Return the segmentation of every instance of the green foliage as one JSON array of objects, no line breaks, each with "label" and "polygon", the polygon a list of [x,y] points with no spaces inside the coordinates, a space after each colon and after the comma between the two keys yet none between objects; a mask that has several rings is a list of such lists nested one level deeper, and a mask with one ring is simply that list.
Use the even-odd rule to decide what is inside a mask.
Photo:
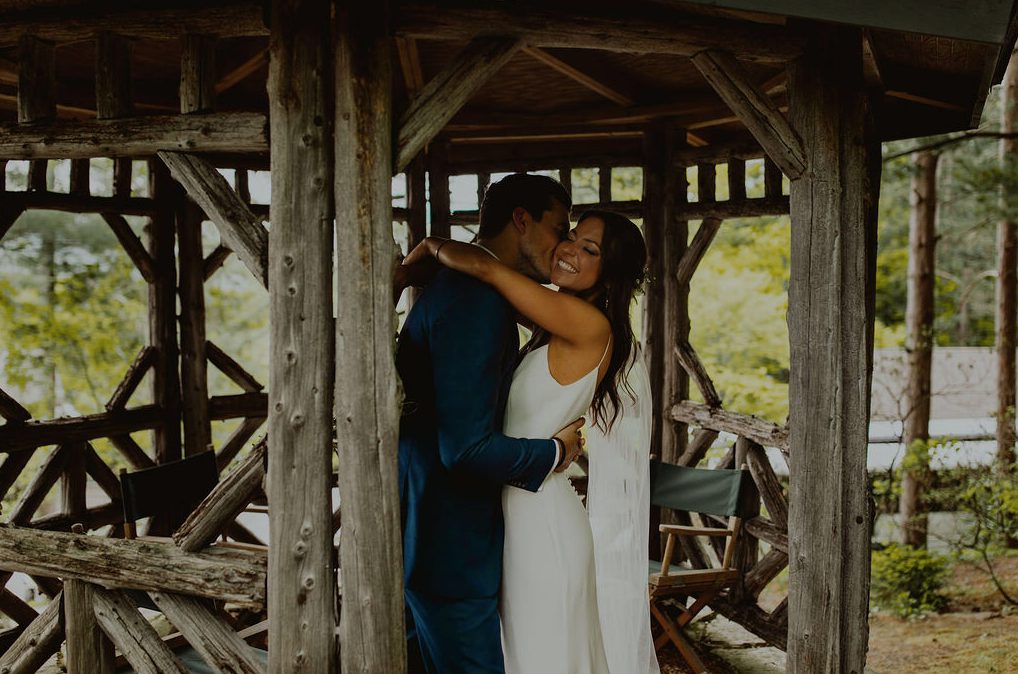
[{"label": "green foliage", "polygon": [[789,359],[786,322],[789,251],[789,227],[787,217],[725,221],[691,281],[689,309],[691,323],[690,340],[710,375],[726,407],[781,423],[787,418],[787,392]]},{"label": "green foliage", "polygon": [[881,550],[874,550],[871,557],[871,572],[870,603],[873,610],[889,611],[902,616],[911,616],[942,609],[946,604],[946,598],[940,591],[949,572],[947,558],[929,551],[895,543],[891,543]]}]

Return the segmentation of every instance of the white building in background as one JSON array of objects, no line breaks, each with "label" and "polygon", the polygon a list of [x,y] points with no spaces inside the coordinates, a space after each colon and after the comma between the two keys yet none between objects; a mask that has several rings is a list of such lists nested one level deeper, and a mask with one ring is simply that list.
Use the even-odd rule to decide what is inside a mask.
[{"label": "white building in background", "polygon": [[[932,462],[933,468],[964,464],[986,463],[992,459],[996,446],[994,441],[997,382],[995,351],[989,347],[938,347],[933,350],[931,386],[930,437],[952,438],[956,441],[934,452]],[[879,348],[874,350],[874,363],[871,392],[870,442],[868,452],[868,468],[873,469],[886,468],[903,457],[904,447],[900,441],[904,420],[908,413],[904,393],[907,377],[907,352],[902,348]]]}]

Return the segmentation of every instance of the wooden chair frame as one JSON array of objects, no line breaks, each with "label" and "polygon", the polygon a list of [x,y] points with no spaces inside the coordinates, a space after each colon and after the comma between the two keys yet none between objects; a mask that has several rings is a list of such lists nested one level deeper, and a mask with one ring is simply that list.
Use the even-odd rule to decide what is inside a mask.
[{"label": "wooden chair frame", "polygon": [[[703,662],[683,633],[683,629],[722,591],[738,581],[742,572],[732,564],[744,514],[755,492],[749,470],[691,468],[652,462],[652,504],[691,514],[712,515],[724,525],[718,527],[675,524],[660,524],[659,531],[666,536],[665,548],[659,568],[652,560],[648,581],[650,613],[663,630],[654,642],[656,651],[670,641],[674,644],[685,660],[698,674],[707,671]],[[696,537],[725,538],[723,551],[716,565],[703,568],[690,565],[675,564],[676,543],[686,539],[684,549],[696,545]],[[664,606],[665,601],[678,608],[679,615],[674,618]],[[702,562],[710,564],[710,560],[703,555]]]}]

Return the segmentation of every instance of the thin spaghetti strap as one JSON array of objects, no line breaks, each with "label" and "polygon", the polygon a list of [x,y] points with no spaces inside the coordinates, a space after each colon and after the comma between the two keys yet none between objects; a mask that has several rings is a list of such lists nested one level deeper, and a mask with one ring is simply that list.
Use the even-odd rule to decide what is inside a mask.
[{"label": "thin spaghetti strap", "polygon": [[610,334],[607,342],[605,350],[598,364],[597,370],[600,370],[601,365],[606,357],[610,351],[612,343],[612,335]]}]

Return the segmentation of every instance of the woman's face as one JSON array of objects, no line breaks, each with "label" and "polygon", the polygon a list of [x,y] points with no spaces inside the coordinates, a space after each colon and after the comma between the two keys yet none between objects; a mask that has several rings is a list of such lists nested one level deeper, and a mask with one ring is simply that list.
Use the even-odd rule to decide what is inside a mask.
[{"label": "woman's face", "polygon": [[591,216],[581,221],[555,249],[550,281],[560,288],[576,292],[581,292],[594,286],[600,276],[602,265],[602,254],[601,245],[605,223],[600,218]]}]

